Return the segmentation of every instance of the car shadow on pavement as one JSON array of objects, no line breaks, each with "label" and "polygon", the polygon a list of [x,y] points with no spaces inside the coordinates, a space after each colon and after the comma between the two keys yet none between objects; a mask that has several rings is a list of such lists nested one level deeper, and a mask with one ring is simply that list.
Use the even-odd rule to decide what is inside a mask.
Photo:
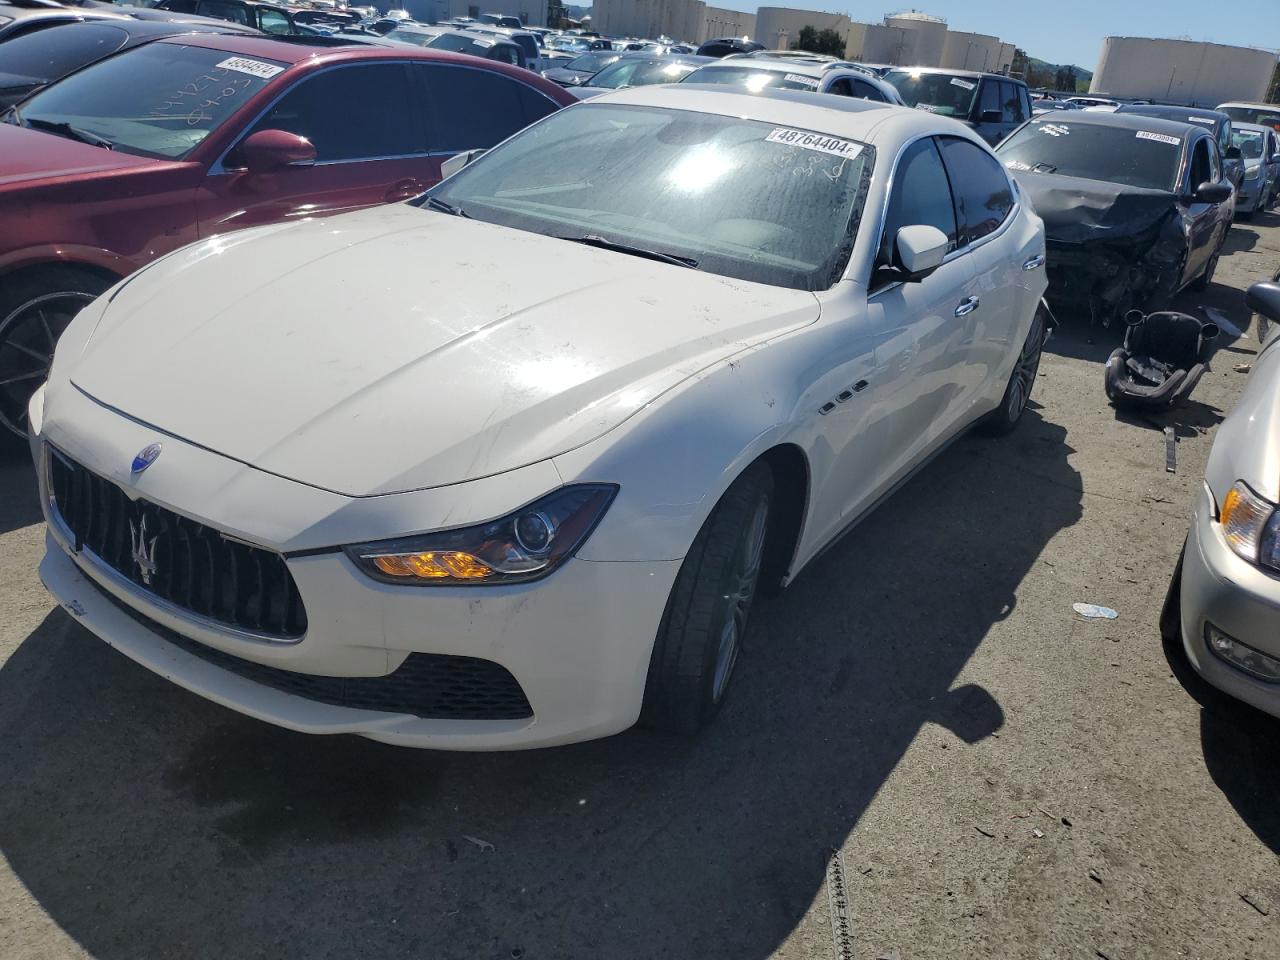
[{"label": "car shadow on pavement", "polygon": [[633,730],[605,741],[521,754],[452,754],[403,750],[349,737],[309,737],[255,722],[195,697],[127,661],[55,609],[0,669],[0,853],[49,917],[98,960],[156,957],[597,958],[766,958],[791,934],[811,904],[826,917],[825,869],[925,724],[940,724],[965,743],[976,743],[1002,727],[1004,711],[986,689],[956,679],[992,626],[1014,611],[1020,585],[1051,538],[1081,518],[1083,493],[1062,429],[1031,410],[1014,436],[1001,440],[964,437],[758,613],[730,700],[716,723],[690,742]]},{"label": "car shadow on pavement", "polygon": [[1276,854],[1280,855],[1280,761],[1280,720],[1225,694],[1204,680],[1191,666],[1179,642],[1165,640],[1164,653],[1172,671],[1182,685],[1200,705],[1201,744],[1208,773],[1247,826]]},{"label": "car shadow on pavement", "polygon": [[35,476],[32,466],[30,449],[25,441],[0,428],[0,535],[42,521]]}]

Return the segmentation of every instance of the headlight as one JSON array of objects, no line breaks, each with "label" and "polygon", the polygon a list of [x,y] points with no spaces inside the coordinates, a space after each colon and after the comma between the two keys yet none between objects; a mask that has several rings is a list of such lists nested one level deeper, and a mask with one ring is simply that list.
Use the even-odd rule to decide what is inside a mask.
[{"label": "headlight", "polygon": [[618,490],[617,486],[592,484],[565,487],[496,520],[471,527],[346,547],[344,552],[370,577],[385,582],[426,586],[505,584],[529,581],[546,576],[577,550],[600,520]]},{"label": "headlight", "polygon": [[1274,505],[1254,492],[1242,481],[1237,481],[1228,492],[1223,502],[1220,514],[1224,537],[1233,551],[1246,560],[1280,570],[1280,514]]}]

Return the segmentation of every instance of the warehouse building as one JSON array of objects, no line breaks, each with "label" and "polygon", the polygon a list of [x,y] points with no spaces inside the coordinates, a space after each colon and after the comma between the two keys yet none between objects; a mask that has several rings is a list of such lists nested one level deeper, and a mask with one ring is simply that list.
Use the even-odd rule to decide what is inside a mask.
[{"label": "warehouse building", "polygon": [[756,31],[752,38],[769,49],[789,49],[798,41],[800,30],[809,25],[818,31],[830,29],[847,40],[851,24],[846,15],[782,7],[759,7],[756,16]]},{"label": "warehouse building", "polygon": [[1278,59],[1273,51],[1211,43],[1177,40],[1124,37],[1109,37],[1104,40],[1100,58],[1092,80],[1090,92],[1105,93],[1118,97],[1147,99],[1197,106],[1212,107],[1231,100],[1264,102]]}]

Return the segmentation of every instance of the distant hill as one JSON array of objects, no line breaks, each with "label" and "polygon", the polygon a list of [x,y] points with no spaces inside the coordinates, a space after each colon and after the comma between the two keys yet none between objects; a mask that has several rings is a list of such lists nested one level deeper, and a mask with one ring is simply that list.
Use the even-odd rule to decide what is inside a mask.
[{"label": "distant hill", "polygon": [[585,6],[566,4],[565,6],[566,14],[573,19],[580,20],[583,16],[591,14],[592,6]]},{"label": "distant hill", "polygon": [[1088,90],[1093,75],[1093,71],[1074,65],[1055,64],[1029,56],[1028,61],[1027,81],[1031,87],[1055,87],[1054,78],[1059,70],[1069,65],[1074,71],[1077,79],[1077,90],[1084,91]]}]

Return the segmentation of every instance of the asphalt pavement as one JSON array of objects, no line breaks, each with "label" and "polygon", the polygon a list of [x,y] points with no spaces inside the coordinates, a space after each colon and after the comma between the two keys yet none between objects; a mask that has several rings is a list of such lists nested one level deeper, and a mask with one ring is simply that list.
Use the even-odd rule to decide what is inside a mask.
[{"label": "asphalt pavement", "polygon": [[[0,448],[0,958],[215,958],[280,960],[756,958],[1249,958],[1280,957],[1280,723],[1214,693],[1160,639],[1156,622],[1216,426],[1237,398],[1258,339],[1242,291],[1280,268],[1280,216],[1234,227],[1214,285],[1179,302],[1180,308],[1217,307],[1244,335],[1226,338],[1188,407],[1149,419],[1116,416],[1102,393],[1102,363],[1118,335],[1066,324],[1051,341],[1025,422],[1005,440],[964,437],[756,616],[732,697],[715,725],[691,742],[634,731],[600,742],[540,752],[470,755],[406,751],[350,737],[304,737],[240,716],[170,685],[99,642],[52,603],[35,576],[44,536],[24,446]],[[1116,621],[1086,621],[1071,610],[1077,600],[1115,608]],[[1176,473],[1166,472],[1163,425],[1178,434]]]}]

